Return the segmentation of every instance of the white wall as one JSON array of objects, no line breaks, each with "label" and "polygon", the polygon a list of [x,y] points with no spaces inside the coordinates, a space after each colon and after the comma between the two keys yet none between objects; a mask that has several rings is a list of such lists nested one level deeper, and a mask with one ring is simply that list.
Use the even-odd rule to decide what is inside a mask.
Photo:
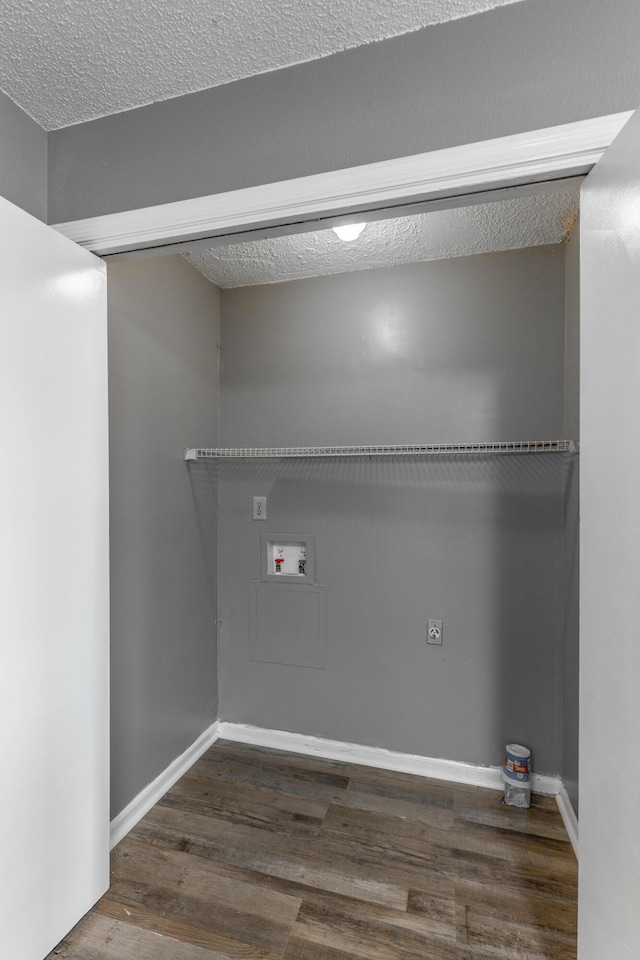
[{"label": "white wall", "polygon": [[109,622],[106,277],[103,263],[2,198],[0,205],[0,499],[0,749],[3,767],[0,813],[3,826],[0,860],[0,930],[5,955],[20,960],[44,957],[108,887],[108,746]]},{"label": "white wall", "polygon": [[639,182],[640,114],[635,115],[586,181],[582,194],[581,231],[581,588],[580,619],[580,855],[579,960],[600,960],[604,957],[629,960],[637,958],[640,940],[640,781],[637,753],[640,740],[640,449],[637,442],[640,407],[640,187]]}]

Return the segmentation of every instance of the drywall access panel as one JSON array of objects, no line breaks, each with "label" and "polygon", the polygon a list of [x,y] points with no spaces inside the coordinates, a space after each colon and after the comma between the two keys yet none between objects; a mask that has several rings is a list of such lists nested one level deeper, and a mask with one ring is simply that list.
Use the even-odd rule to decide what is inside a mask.
[{"label": "drywall access panel", "polygon": [[269,534],[261,536],[260,580],[250,581],[250,659],[254,661],[323,669],[326,665],[326,587],[315,583],[315,541],[311,535],[285,534]]}]

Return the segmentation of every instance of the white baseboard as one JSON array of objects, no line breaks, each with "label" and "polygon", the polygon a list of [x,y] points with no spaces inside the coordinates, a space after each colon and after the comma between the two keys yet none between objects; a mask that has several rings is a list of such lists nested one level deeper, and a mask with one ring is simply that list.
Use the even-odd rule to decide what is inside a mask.
[{"label": "white baseboard", "polygon": [[[110,822],[110,844],[111,850],[120,841],[191,766],[219,739],[243,743],[328,759],[498,790],[503,790],[501,767],[488,767],[466,763],[403,753],[385,749],[224,721],[216,721],[154,780],[131,801],[126,808]],[[577,857],[578,853],[578,821],[561,778],[534,774],[532,778],[532,789],[538,793],[555,797],[569,837]]]},{"label": "white baseboard", "polygon": [[110,849],[114,848],[130,831],[138,822],[177,781],[206,751],[219,737],[219,724],[217,720],[207,729],[153,781],[149,784],[110,822]]},{"label": "white baseboard", "polygon": [[561,815],[576,857],[579,861],[579,830],[578,819],[570,799],[564,783],[560,780],[560,789],[556,798],[559,810]]},{"label": "white baseboard", "polygon": [[[271,730],[248,725],[219,721],[219,738],[303,754],[438,779],[501,790],[503,786],[501,767],[487,767],[460,762],[408,754],[380,748],[349,743],[283,731]],[[560,791],[561,783],[560,778],[533,774],[532,787],[535,792],[556,797]]]}]

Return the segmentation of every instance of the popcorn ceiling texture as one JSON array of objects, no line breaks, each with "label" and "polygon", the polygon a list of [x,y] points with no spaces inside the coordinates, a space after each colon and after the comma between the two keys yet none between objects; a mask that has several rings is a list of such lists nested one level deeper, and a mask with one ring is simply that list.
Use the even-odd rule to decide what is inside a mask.
[{"label": "popcorn ceiling texture", "polygon": [[579,207],[579,182],[564,191],[494,202],[369,223],[357,241],[346,244],[330,229],[197,251],[184,255],[201,272],[219,287],[227,288],[275,282],[483,253],[558,243],[566,239],[576,220]]},{"label": "popcorn ceiling texture", "polygon": [[343,50],[523,0],[303,0],[0,0],[0,88],[45,129],[51,130],[333,54]]}]

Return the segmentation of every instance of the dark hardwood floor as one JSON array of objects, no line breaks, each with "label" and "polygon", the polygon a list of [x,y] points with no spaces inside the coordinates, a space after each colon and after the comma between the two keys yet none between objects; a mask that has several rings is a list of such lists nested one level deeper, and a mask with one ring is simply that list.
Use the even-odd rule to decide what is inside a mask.
[{"label": "dark hardwood floor", "polygon": [[577,863],[553,799],[535,796],[530,811],[506,807],[499,792],[253,747],[218,741],[112,852],[112,885],[108,893],[51,954],[51,960],[254,960],[492,960],[497,957],[524,960],[570,960],[576,956]]}]

